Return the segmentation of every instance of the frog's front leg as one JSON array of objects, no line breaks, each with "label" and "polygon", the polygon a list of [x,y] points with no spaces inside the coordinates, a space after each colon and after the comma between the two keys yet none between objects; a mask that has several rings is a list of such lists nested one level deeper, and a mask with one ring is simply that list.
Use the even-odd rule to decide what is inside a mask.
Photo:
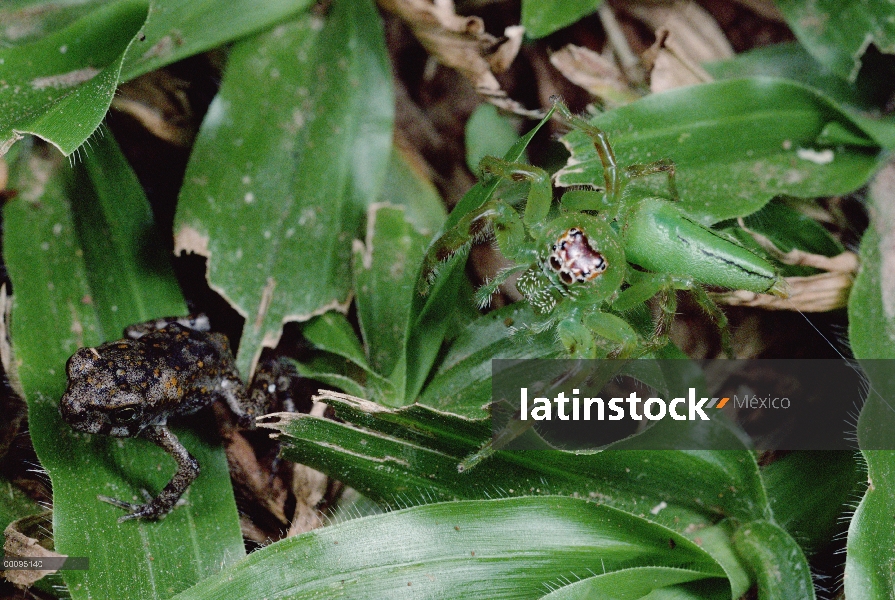
[{"label": "frog's front leg", "polygon": [[140,435],[156,444],[175,459],[178,467],[176,472],[170,481],[158,495],[153,498],[143,489],[147,502],[143,504],[135,504],[105,496],[99,495],[98,499],[130,512],[118,519],[119,523],[132,519],[158,519],[163,517],[171,511],[191,484],[199,476],[200,468],[198,463],[166,425],[155,425],[144,428]]}]

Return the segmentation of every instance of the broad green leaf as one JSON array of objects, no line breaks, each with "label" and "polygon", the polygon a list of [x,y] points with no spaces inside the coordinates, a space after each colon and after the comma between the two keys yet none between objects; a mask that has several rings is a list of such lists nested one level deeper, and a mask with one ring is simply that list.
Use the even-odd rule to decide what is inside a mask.
[{"label": "broad green leaf", "polygon": [[0,46],[5,47],[27,43],[46,36],[69,25],[84,15],[94,10],[100,5],[107,4],[109,0],[57,0],[51,3],[46,0],[6,0],[0,7],[0,23],[5,24],[0,29]]},{"label": "broad green leaf", "polygon": [[61,30],[29,43],[0,49],[0,106],[0,155],[6,152],[12,143],[29,133],[37,135],[51,142],[68,156],[92,135],[105,115],[120,79],[121,69],[126,50],[146,19],[148,6],[145,2],[124,1],[102,6]]},{"label": "broad green leaf", "polygon": [[116,2],[55,2],[47,1],[6,3],[0,10],[0,22],[9,23],[4,33],[9,46],[0,49],[0,80],[7,82],[0,90],[0,155],[24,133],[33,133],[56,145],[65,155],[74,152],[94,133],[104,117],[118,85],[141,74],[258,31],[306,8],[309,0],[276,0],[260,3],[247,0],[205,0],[186,2],[175,0],[125,0]]},{"label": "broad green leaf", "polygon": [[874,44],[882,53],[895,54],[895,22],[892,18],[893,11],[891,3],[884,0],[778,0],[777,5],[801,44],[819,61],[840,77],[854,82],[861,65],[861,59],[870,44]]},{"label": "broad green leaf", "polygon": [[537,317],[526,303],[515,303],[485,315],[468,324],[451,344],[432,379],[423,391],[418,403],[436,410],[445,411],[471,419],[480,419],[489,417],[487,406],[491,401],[492,391],[492,359],[541,358],[558,358],[563,354],[552,332],[531,337],[525,333],[512,334],[514,325],[532,321]]},{"label": "broad green leaf", "polygon": [[602,0],[522,0],[522,25],[526,31],[526,35],[532,38],[540,38],[571,24],[594,12],[600,4]]},{"label": "broad green leaf", "polygon": [[876,177],[869,190],[869,204],[873,218],[861,241],[860,249],[861,269],[854,284],[849,301],[849,341],[855,357],[859,359],[895,359],[895,283],[892,279],[895,260],[892,250],[895,231],[895,163],[889,163]]},{"label": "broad green leaf", "polygon": [[322,30],[316,17],[307,16],[234,47],[220,92],[211,105],[192,153],[176,214],[177,247],[208,255],[208,281],[246,318],[236,362],[248,378],[263,346],[275,346],[285,322],[303,321],[334,308],[347,309],[351,287],[351,239],[358,237],[367,206],[378,198],[388,162],[394,109],[391,79],[379,16],[370,0],[338,0],[334,4]]},{"label": "broad green leaf", "polygon": [[265,29],[272,25],[304,10],[312,4],[311,0],[267,0],[263,2],[248,0],[193,0],[186,2],[175,0],[151,0],[149,16],[141,33],[145,35],[145,40],[139,38],[125,58],[121,80],[127,81],[145,73]]},{"label": "broad green leaf", "polygon": [[[432,504],[350,521],[284,540],[262,549],[225,572],[208,579],[178,596],[178,600],[230,597],[471,598],[542,598],[550,590],[637,565],[662,568],[671,582],[670,569],[685,567],[677,579],[725,577],[724,571],[705,551],[679,534],[629,514],[582,500],[562,497],[522,498]],[[643,584],[621,577],[617,585],[635,587]]]},{"label": "broad green leaf", "polygon": [[733,539],[738,552],[753,570],[758,586],[758,600],[774,600],[786,598],[810,600],[815,598],[813,582],[807,560],[798,545],[783,529],[768,521],[754,521],[740,526],[734,534]]},{"label": "broad green leaf", "polygon": [[98,494],[138,500],[141,486],[157,493],[174,472],[174,461],[161,450],[143,439],[118,439],[74,433],[59,417],[58,402],[66,387],[65,362],[77,348],[120,337],[123,326],[156,317],[186,313],[186,307],[152,221],[152,214],[137,180],[111,138],[98,140],[84,162],[72,170],[64,159],[46,146],[28,147],[11,167],[11,187],[20,193],[4,207],[4,255],[14,287],[11,336],[22,392],[28,403],[30,431],[34,447],[53,484],[55,546],[61,554],[90,557],[90,571],[66,571],[64,577],[74,598],[166,598],[215,572],[244,554],[226,460],[220,445],[209,436],[178,430],[177,434],[202,466],[202,474],[185,496],[187,503],[160,522],[116,522],[122,511],[97,500]]},{"label": "broad green leaf", "polygon": [[811,56],[802,45],[796,42],[789,42],[756,48],[724,61],[703,64],[704,68],[716,79],[733,79],[749,77],[776,77],[796,81],[821,91],[835,101],[844,105],[866,110],[880,106],[885,100],[878,97],[883,90],[882,81],[858,81],[850,83],[832,73]]},{"label": "broad green leaf", "polygon": [[386,404],[400,405],[405,403],[404,390],[406,379],[406,339],[408,335],[410,312],[416,289],[416,277],[423,257],[428,236],[419,232],[406,220],[404,208],[378,203],[371,206],[367,218],[367,234],[365,242],[355,242],[353,270],[358,317],[369,362],[376,371],[389,377],[395,385],[399,397],[378,399]]},{"label": "broad green leaf", "polygon": [[312,344],[319,350],[340,356],[369,372],[371,371],[361,343],[354,331],[353,327],[344,314],[333,311],[330,311],[309,321],[302,329],[302,333],[306,340]]},{"label": "broad green leaf", "polygon": [[[405,377],[407,365],[414,371],[428,371],[432,366],[417,354],[407,355],[405,351],[410,306],[414,300],[416,277],[426,243],[446,218],[444,207],[433,185],[413,165],[410,158],[394,146],[380,200],[372,205],[368,217],[368,236],[374,235],[366,244],[355,240],[355,291],[362,336],[366,342],[366,352],[345,315],[332,311],[312,319],[302,327],[303,336],[319,350],[345,358],[361,369],[353,369],[331,357],[315,357],[305,364],[296,364],[302,375],[337,387],[356,396],[398,404],[405,403]],[[419,332],[429,346],[436,349],[442,344],[437,332]],[[379,357],[371,367],[367,356]],[[383,224],[390,224],[388,230],[384,231]],[[328,371],[326,364],[334,368]]]},{"label": "broad green leaf", "polygon": [[639,600],[654,591],[692,581],[705,579],[704,573],[688,569],[650,566],[629,568],[589,577],[561,587],[542,597],[543,600],[576,600],[582,598],[599,598],[603,600]]},{"label": "broad green leaf", "polygon": [[802,451],[791,453],[773,462],[762,470],[762,475],[776,523],[787,531],[807,553],[818,551],[832,539],[833,535],[844,530],[841,518],[863,487],[865,472],[859,463],[860,458],[853,452],[811,452]]},{"label": "broad green leaf", "polygon": [[414,159],[411,154],[404,152],[399,145],[393,145],[388,166],[379,201],[404,206],[406,218],[416,230],[430,238],[436,233],[445,222],[447,214],[440,194],[419,164],[419,159]]},{"label": "broad green leaf", "polygon": [[[613,450],[577,453],[555,450],[501,451],[464,472],[457,466],[492,439],[491,423],[487,420],[471,420],[416,404],[392,411],[374,403],[325,392],[324,399],[343,423],[304,415],[278,415],[279,421],[272,416],[264,426],[280,431],[284,456],[335,476],[376,501],[390,503],[423,499],[486,498],[496,495],[540,494],[597,494],[603,501],[638,514],[647,514],[662,502],[688,508],[688,519],[703,515],[730,515],[747,521],[769,516],[769,507],[754,458],[748,451],[695,451]],[[658,510],[653,517],[664,523],[673,517],[674,510]]]},{"label": "broad green leaf", "polygon": [[[895,452],[890,451],[895,427],[895,413],[891,404],[894,389],[890,365],[895,355],[895,307],[892,296],[892,238],[895,227],[892,193],[895,188],[895,166],[891,162],[878,175],[870,187],[869,198],[872,220],[861,241],[861,270],[855,282],[849,301],[849,338],[855,356],[871,367],[869,375],[869,395],[858,420],[858,437],[867,464],[868,488],[851,521],[848,536],[845,575],[845,592],[850,599],[871,600],[889,598],[895,590],[895,575],[891,568],[895,555],[895,529],[888,526],[895,511]],[[874,364],[872,359],[888,359]],[[887,450],[867,450],[874,447]]]},{"label": "broad green leaf", "polygon": [[883,600],[891,598],[895,590],[895,574],[892,569],[895,541],[895,532],[889,526],[895,504],[895,453],[890,450],[868,450],[863,452],[867,465],[868,488],[853,515],[849,527],[846,555],[844,586],[845,593],[850,600]]},{"label": "broad green leaf", "polygon": [[[809,88],[784,80],[756,78],[715,82],[656,94],[603,114],[591,121],[608,133],[620,166],[666,159],[674,160],[681,207],[706,224],[753,213],[777,195],[808,197],[848,193],[865,184],[879,166],[879,145],[852,117],[828,99]],[[591,139],[580,131],[573,131],[562,139],[572,154],[567,165],[554,176],[558,185],[603,185],[602,168]],[[656,194],[669,197],[666,177],[656,176],[632,182],[630,193]],[[851,142],[827,139],[832,131],[848,132]]]},{"label": "broad green leaf", "polygon": [[[472,114],[465,127],[466,157],[466,164],[473,173],[477,173],[479,162],[486,156],[503,156],[506,152],[520,137],[510,121],[506,116],[500,114],[494,105],[487,103],[483,103]],[[522,160],[526,160],[523,153]]]}]

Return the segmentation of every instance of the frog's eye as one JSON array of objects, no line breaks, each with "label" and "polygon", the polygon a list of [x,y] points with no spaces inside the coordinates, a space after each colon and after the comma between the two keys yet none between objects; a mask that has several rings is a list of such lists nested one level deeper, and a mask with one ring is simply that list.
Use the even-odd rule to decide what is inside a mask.
[{"label": "frog's eye", "polygon": [[136,407],[130,406],[113,409],[109,414],[109,417],[113,424],[118,425],[125,425],[132,424],[140,418],[142,412]]}]

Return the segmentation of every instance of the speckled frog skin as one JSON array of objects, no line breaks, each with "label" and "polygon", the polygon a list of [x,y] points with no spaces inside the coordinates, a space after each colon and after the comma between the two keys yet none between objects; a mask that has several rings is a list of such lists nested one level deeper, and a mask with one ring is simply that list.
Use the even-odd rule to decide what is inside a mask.
[{"label": "speckled frog skin", "polygon": [[79,349],[67,363],[68,388],[61,401],[60,410],[63,420],[75,430],[121,437],[142,436],[159,445],[177,461],[177,472],[163,490],[153,499],[144,489],[145,504],[134,504],[103,496],[99,498],[129,512],[118,521],[143,518],[156,520],[171,511],[187,488],[199,475],[199,465],[167,427],[167,418],[193,413],[218,399],[225,401],[243,426],[251,427],[260,408],[257,404],[258,394],[248,394],[240,378],[226,336],[209,332],[206,317],[191,318],[167,318],[131,326],[124,330],[125,338],[96,347]]}]

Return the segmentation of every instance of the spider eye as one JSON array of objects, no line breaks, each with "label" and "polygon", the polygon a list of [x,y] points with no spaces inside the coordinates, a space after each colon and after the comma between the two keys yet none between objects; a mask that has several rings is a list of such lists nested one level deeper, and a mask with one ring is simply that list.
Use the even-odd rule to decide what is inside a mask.
[{"label": "spider eye", "polygon": [[560,271],[559,275],[561,280],[567,285],[570,285],[575,281],[571,274],[567,271]]},{"label": "spider eye", "polygon": [[560,270],[562,266],[562,262],[560,261],[558,257],[550,255],[549,260],[549,264],[552,269],[556,271]]},{"label": "spider eye", "polygon": [[109,417],[113,424],[118,425],[128,425],[137,421],[140,416],[140,410],[136,407],[128,406],[114,409],[109,413]]}]

